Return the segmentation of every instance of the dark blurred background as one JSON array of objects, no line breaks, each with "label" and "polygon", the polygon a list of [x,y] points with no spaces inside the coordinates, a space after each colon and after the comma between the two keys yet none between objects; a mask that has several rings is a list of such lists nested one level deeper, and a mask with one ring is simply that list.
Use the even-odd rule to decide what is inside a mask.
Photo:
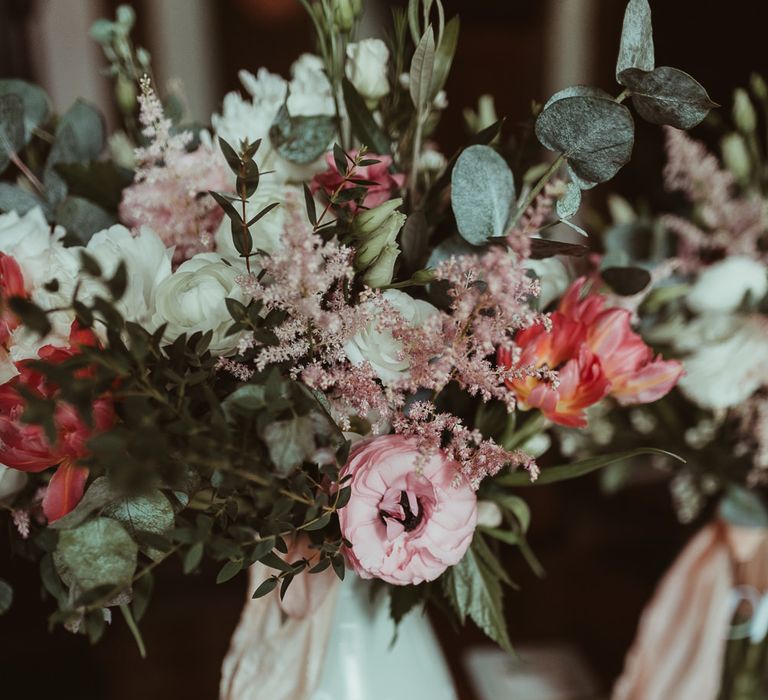
[{"label": "dark blurred background", "polygon": [[[532,575],[517,553],[510,552],[507,565],[521,588],[508,596],[510,630],[515,643],[570,643],[606,690],[620,671],[640,613],[663,571],[695,528],[677,525],[664,483],[646,484],[609,497],[602,494],[596,477],[574,483],[525,491],[533,512],[531,544],[548,573],[542,581]],[[216,697],[220,665],[246,593],[242,578],[217,587],[214,568],[195,576],[182,576],[178,561],[160,568],[152,607],[141,625],[150,656],[142,662],[121,619],[96,647],[61,630],[47,632],[48,605],[41,605],[37,572],[25,562],[10,559],[4,537],[0,545],[0,575],[11,582],[16,592],[14,607],[0,621],[0,698],[35,700],[52,696],[82,700],[118,700]],[[542,101],[555,90],[571,83],[589,83],[616,92],[613,72],[625,0],[444,0],[447,12],[462,15],[462,37],[447,91],[451,106],[437,136],[446,153],[462,143],[465,134],[460,111],[486,92],[495,95],[498,114],[508,116],[508,130],[520,129],[530,115],[531,100]],[[151,51],[160,80],[181,77],[193,116],[205,120],[227,90],[237,89],[237,70],[264,67],[285,74],[300,52],[313,50],[310,26],[297,0],[137,0],[137,41]],[[110,112],[108,83],[99,74],[102,59],[86,32],[94,18],[113,15],[116,0],[0,0],[0,77],[23,77],[43,84],[61,109],[81,94]],[[752,70],[768,75],[766,40],[768,2],[760,0],[652,0],[658,64],[684,68],[702,82],[716,102],[728,106],[733,88],[745,84]],[[597,192],[596,206],[608,191],[654,199],[661,195],[660,173],[663,162],[660,131],[639,123],[634,159],[618,178]],[[456,673],[463,700],[474,698],[461,668],[466,648],[484,639],[472,628],[459,637],[437,620],[442,643]],[[392,2],[374,4],[365,26],[378,32]],[[706,126],[697,133],[707,138]]]}]

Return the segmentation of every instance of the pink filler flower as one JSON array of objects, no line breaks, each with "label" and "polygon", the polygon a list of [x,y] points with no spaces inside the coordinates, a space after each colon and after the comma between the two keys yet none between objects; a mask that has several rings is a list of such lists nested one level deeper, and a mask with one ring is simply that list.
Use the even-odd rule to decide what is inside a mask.
[{"label": "pink filler flower", "polygon": [[477,499],[468,482],[459,475],[459,465],[441,453],[426,457],[419,452],[417,440],[397,435],[387,435],[362,441],[354,447],[342,475],[351,474],[351,497],[347,506],[338,512],[342,534],[353,545],[345,551],[348,563],[363,578],[378,578],[395,585],[417,584],[436,579],[449,567],[458,563],[471,543],[477,520]]}]

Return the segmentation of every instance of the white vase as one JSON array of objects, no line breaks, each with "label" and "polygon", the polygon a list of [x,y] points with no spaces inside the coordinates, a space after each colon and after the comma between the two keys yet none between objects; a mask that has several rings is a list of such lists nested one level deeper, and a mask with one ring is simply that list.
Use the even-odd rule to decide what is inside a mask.
[{"label": "white vase", "polygon": [[412,610],[400,623],[394,643],[395,627],[389,613],[389,597],[383,590],[370,602],[370,583],[348,573],[339,590],[319,684],[309,700],[408,700],[417,698],[425,700],[456,700],[457,696],[448,666],[428,618],[420,608]]}]

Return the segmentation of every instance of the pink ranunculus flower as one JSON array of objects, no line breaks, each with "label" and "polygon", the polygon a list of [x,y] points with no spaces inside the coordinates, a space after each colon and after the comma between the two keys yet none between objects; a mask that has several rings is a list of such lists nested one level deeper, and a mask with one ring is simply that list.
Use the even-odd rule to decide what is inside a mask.
[{"label": "pink ranunculus flower", "polygon": [[362,441],[354,447],[342,475],[352,474],[351,497],[347,506],[338,511],[342,534],[352,545],[345,551],[349,565],[363,578],[378,578],[395,585],[417,584],[436,579],[449,567],[458,563],[471,543],[477,522],[477,498],[469,484],[459,475],[457,463],[440,453],[424,459],[419,451],[417,440],[397,435],[387,435]]},{"label": "pink ranunculus flower", "polygon": [[[390,156],[369,153],[365,155],[365,160],[376,160],[380,162],[370,165],[357,167],[352,175],[354,180],[365,180],[376,184],[367,186],[367,193],[362,203],[364,207],[371,209],[391,199],[394,193],[402,187],[405,181],[405,175],[398,173],[394,174],[389,171],[393,161]],[[312,181],[311,189],[313,194],[322,189],[329,198],[339,187],[343,183],[343,178],[336,165],[333,153],[328,153],[326,157],[328,168],[325,172],[315,175]],[[354,213],[358,207],[357,202],[351,201],[344,204]],[[344,190],[359,186],[349,180],[344,186]],[[349,156],[355,158],[358,152],[352,151]]]}]

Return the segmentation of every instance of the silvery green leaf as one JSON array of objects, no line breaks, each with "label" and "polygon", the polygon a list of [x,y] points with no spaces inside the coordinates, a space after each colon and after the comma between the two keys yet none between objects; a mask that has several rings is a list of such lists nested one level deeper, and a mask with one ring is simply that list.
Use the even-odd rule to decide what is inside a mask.
[{"label": "silvery green leaf", "polygon": [[61,531],[54,557],[57,569],[64,580],[76,584],[80,590],[86,591],[102,586],[128,587],[136,568],[138,547],[120,523],[111,518],[97,518],[86,522],[74,529]]},{"label": "silvery green leaf", "polygon": [[579,179],[596,183],[608,181],[630,160],[634,139],[634,124],[628,109],[612,100],[599,97],[585,95],[563,98],[554,102],[539,115],[535,128],[538,139],[548,149],[562,153],[573,171]]},{"label": "silvery green leaf", "polygon": [[578,175],[571,167],[570,165],[566,163],[566,169],[572,182],[578,185],[581,190],[583,191],[592,189],[598,185],[598,183],[587,180],[580,177]]},{"label": "silvery green leaf", "polygon": [[557,201],[556,208],[557,215],[562,219],[569,219],[577,213],[581,204],[581,190],[577,184],[573,182],[568,182],[564,195]]},{"label": "silvery green leaf", "polygon": [[731,486],[719,504],[719,513],[722,518],[732,524],[745,527],[758,527],[763,528],[768,527],[768,510],[759,495],[755,492],[741,487]]},{"label": "silvery green leaf", "polygon": [[281,421],[274,421],[263,428],[261,432],[261,436],[267,444],[272,462],[277,472],[283,476],[289,475],[305,461],[311,457],[315,450],[314,428],[311,418],[307,416],[298,416],[292,419]]},{"label": "silvery green leaf", "polygon": [[574,231],[580,235],[584,237],[590,237],[587,231],[578,225],[567,219],[561,219],[560,222],[561,223]]},{"label": "silvery green leaf", "polygon": [[97,205],[83,198],[70,196],[65,198],[57,208],[55,214],[56,222],[77,238],[84,244],[88,242],[94,233],[101,231],[117,223],[115,217]]},{"label": "silvery green leaf", "polygon": [[113,489],[107,477],[103,476],[94,480],[74,509],[48,526],[51,528],[59,530],[71,529],[77,527],[91,515],[113,501],[119,498],[119,494]]},{"label": "silvery green leaf", "polygon": [[689,129],[700,123],[712,108],[717,106],[709,97],[703,86],[687,73],[671,67],[659,67],[649,72],[633,68],[623,71],[620,75],[620,82],[630,90],[634,107],[644,119],[654,124],[669,125],[681,129]]},{"label": "silvery green leaf", "polygon": [[3,182],[0,182],[0,211],[6,212],[11,211],[15,211],[20,214],[23,214],[35,207],[40,206],[46,209],[45,203],[33,193],[18,186]]},{"label": "silvery green leaf", "polygon": [[[168,499],[158,490],[145,495],[128,498],[123,498],[108,505],[102,510],[102,515],[113,518],[122,524],[133,537],[138,532],[148,532],[161,535],[174,526],[174,513]],[[146,550],[146,554],[151,558],[156,560],[163,557],[163,553],[151,547]]]},{"label": "silvery green leaf", "polygon": [[436,51],[434,33],[431,25],[423,35],[417,46],[412,59],[410,70],[409,92],[415,108],[420,111],[428,107],[431,102],[432,88],[434,73],[435,51]]},{"label": "silvery green leaf", "polygon": [[460,22],[458,14],[452,18],[445,26],[444,30],[441,35],[440,43],[436,51],[434,63],[434,70],[432,82],[431,97],[433,99],[441,89],[445,86],[452,64],[457,46],[460,27]]},{"label": "silvery green leaf", "polygon": [[616,74],[618,81],[621,73],[628,68],[634,68],[649,71],[655,67],[655,60],[652,27],[651,11],[648,0],[630,0],[626,8],[616,69]]},{"label": "silvery green leaf", "polygon": [[285,103],[279,111],[276,118],[269,131],[270,140],[273,146],[282,157],[291,162],[303,165],[313,162],[326,152],[335,135],[336,127],[335,118],[331,115],[291,116]]},{"label": "silvery green leaf", "polygon": [[32,136],[33,130],[46,120],[50,113],[50,104],[46,93],[39,87],[22,80],[12,79],[0,80],[0,95],[12,94],[16,95],[22,100],[23,108],[24,144],[28,143]]},{"label": "silvery green leaf", "polygon": [[473,245],[483,245],[489,238],[503,235],[507,224],[515,197],[515,190],[512,172],[502,157],[492,148],[482,145],[474,145],[465,149],[458,158],[452,173],[451,203],[459,232],[463,238]]},{"label": "silvery green leaf", "polygon": [[253,414],[267,405],[264,385],[247,384],[236,389],[233,393],[226,397],[222,403],[222,408],[227,418],[231,420],[238,415],[246,415]]},{"label": "silvery green leaf", "polygon": [[0,95],[0,174],[6,169],[10,162],[11,155],[16,153],[24,146],[24,115],[22,98],[14,94]]},{"label": "silvery green leaf", "polygon": [[545,104],[542,110],[543,111],[550,107],[551,105],[560,100],[571,97],[594,97],[613,100],[613,96],[601,89],[589,86],[581,85],[576,85],[565,88],[553,94]]}]

